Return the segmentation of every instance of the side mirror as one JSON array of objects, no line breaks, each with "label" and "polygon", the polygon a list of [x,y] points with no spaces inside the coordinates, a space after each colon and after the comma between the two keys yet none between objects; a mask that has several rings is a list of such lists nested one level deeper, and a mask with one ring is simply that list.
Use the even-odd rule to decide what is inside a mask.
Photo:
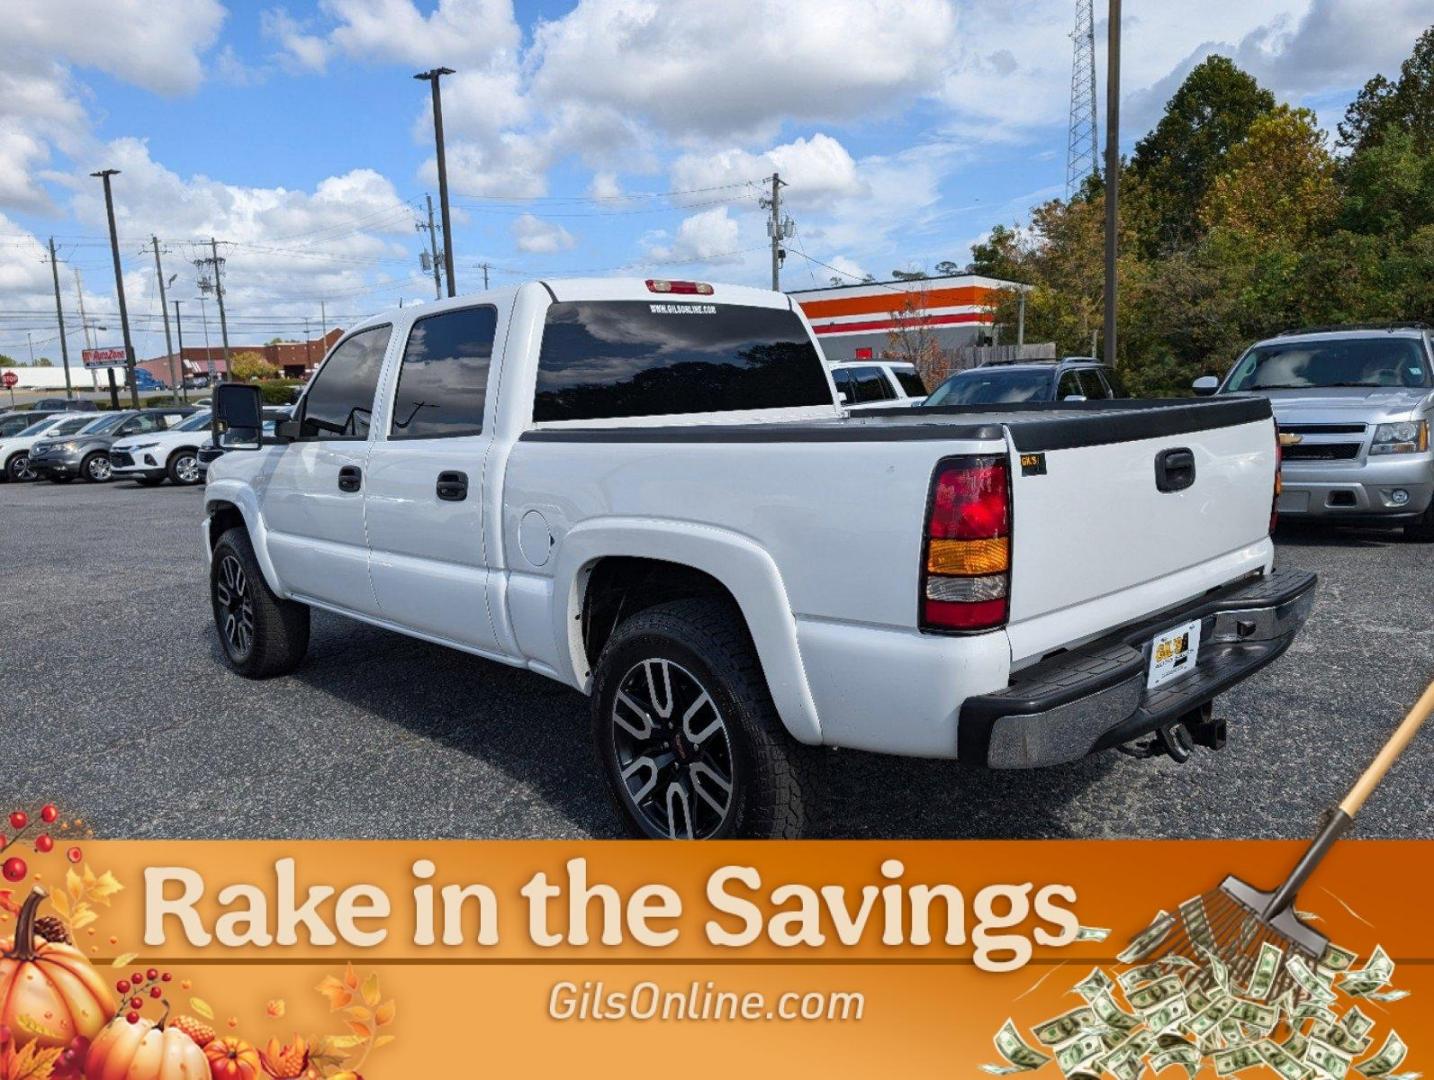
[{"label": "side mirror", "polygon": [[258,450],[262,444],[262,393],[258,385],[224,382],[217,387],[213,396],[213,427],[215,443],[231,450]]},{"label": "side mirror", "polygon": [[1206,375],[1195,379],[1192,384],[1192,389],[1196,396],[1210,396],[1216,394],[1220,384],[1218,377]]}]

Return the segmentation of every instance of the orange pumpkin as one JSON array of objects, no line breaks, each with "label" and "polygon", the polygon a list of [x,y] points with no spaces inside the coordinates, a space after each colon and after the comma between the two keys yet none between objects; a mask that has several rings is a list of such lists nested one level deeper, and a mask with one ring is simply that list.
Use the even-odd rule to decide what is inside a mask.
[{"label": "orange pumpkin", "polygon": [[125,1017],[118,1017],[105,1027],[91,1045],[85,1064],[85,1080],[210,1080],[210,1067],[204,1051],[181,1029],[144,1019],[132,1024]]},{"label": "orange pumpkin", "polygon": [[115,1001],[108,987],[76,947],[46,940],[34,932],[37,909],[47,893],[37,886],[23,904],[13,940],[0,943],[0,1027],[8,1027],[17,1048],[33,1041],[42,1047],[67,1047],[77,1036],[93,1040],[115,1011]]},{"label": "orange pumpkin", "polygon": [[206,1045],[203,1052],[208,1057],[210,1072],[214,1080],[255,1080],[264,1076],[260,1069],[260,1060],[258,1051],[248,1043],[236,1037],[229,1036],[215,1039]]}]

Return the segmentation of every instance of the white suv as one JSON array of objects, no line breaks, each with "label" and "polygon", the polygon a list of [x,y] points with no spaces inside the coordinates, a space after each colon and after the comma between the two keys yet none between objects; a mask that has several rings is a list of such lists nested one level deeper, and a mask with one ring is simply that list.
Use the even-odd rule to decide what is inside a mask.
[{"label": "white suv", "polygon": [[172,429],[147,433],[117,441],[109,453],[114,478],[131,478],[145,486],[155,486],[167,479],[178,486],[190,486],[200,483],[203,478],[198,466],[197,457],[198,448],[209,439],[211,413],[204,411],[189,417]]},{"label": "white suv", "polygon": [[912,363],[885,361],[856,361],[833,364],[831,370],[835,386],[843,404],[850,410],[860,411],[874,408],[916,406],[925,400],[927,391],[920,374]]},{"label": "white suv", "polygon": [[3,466],[3,475],[6,480],[18,482],[36,479],[30,466],[29,455],[30,448],[44,436],[63,436],[77,434],[98,418],[94,412],[54,414],[39,420],[14,435],[0,440],[0,462]]}]

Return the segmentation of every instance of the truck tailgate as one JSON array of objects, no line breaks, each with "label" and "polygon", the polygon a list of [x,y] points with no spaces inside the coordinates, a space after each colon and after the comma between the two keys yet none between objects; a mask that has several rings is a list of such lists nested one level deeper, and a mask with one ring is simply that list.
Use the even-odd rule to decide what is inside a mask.
[{"label": "truck tailgate", "polygon": [[1018,418],[1007,425],[1017,454],[1012,467],[1012,566],[1009,634],[1016,663],[1109,631],[1112,627],[1191,598],[1267,565],[1269,557],[1268,535],[1276,467],[1276,435],[1268,404],[1260,398],[1227,403],[1174,403],[1110,410],[1088,409],[1064,419]]}]

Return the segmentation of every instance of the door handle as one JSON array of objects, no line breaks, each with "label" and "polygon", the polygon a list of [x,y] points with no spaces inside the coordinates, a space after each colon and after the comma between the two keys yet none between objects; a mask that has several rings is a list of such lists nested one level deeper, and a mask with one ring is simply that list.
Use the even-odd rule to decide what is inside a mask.
[{"label": "door handle", "polygon": [[1193,485],[1196,477],[1196,466],[1194,454],[1187,448],[1175,448],[1162,451],[1155,457],[1155,475],[1157,489],[1162,492],[1177,492],[1188,488]]},{"label": "door handle", "polygon": [[466,499],[468,491],[468,478],[466,472],[456,471],[442,471],[437,477],[436,492],[439,499],[445,501],[462,501]]},{"label": "door handle", "polygon": [[344,492],[356,492],[360,490],[362,474],[360,468],[356,466],[342,466],[338,474],[338,488]]}]

